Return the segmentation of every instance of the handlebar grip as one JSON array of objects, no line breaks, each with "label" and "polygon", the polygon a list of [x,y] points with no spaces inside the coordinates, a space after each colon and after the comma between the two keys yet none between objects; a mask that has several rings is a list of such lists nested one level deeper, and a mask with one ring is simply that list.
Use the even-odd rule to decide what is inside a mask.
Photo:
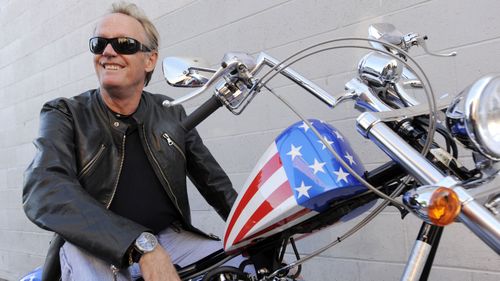
[{"label": "handlebar grip", "polygon": [[213,96],[205,102],[199,107],[195,110],[183,120],[181,122],[182,127],[187,131],[189,131],[194,128],[219,108],[222,106],[222,102],[215,96]]}]

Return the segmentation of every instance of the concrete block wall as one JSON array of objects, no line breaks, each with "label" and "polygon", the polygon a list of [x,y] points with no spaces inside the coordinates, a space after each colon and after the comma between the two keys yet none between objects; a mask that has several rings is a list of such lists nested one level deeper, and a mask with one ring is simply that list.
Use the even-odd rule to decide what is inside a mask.
[{"label": "concrete block wall", "polygon": [[[158,27],[161,37],[160,57],[177,55],[205,57],[215,67],[226,51],[242,51],[255,54],[263,50],[281,60],[301,48],[329,39],[344,37],[366,37],[368,25],[386,21],[394,24],[403,32],[419,32],[429,35],[428,47],[438,52],[458,51],[458,57],[445,59],[428,56],[420,50],[411,50],[430,78],[436,93],[457,93],[483,74],[500,71],[498,63],[500,57],[499,2],[491,0],[461,1],[442,0],[376,1],[318,0],[314,1],[284,0],[263,1],[219,0],[194,1],[186,0],[155,1],[137,0],[137,4],[144,9]],[[48,0],[2,0],[0,4],[0,119],[4,123],[0,128],[0,279],[15,280],[43,262],[51,233],[38,229],[25,218],[21,204],[22,173],[33,156],[34,148],[31,142],[37,135],[39,110],[44,101],[61,96],[69,97],[97,86],[87,42],[97,21],[114,1]],[[394,209],[387,209],[365,228],[346,241],[315,258],[304,266],[303,276],[308,280],[398,280],[420,225],[419,221],[410,215],[403,222]],[[262,153],[277,134],[298,119],[269,93],[261,93],[240,117],[221,109],[198,128],[207,145],[229,174],[236,188],[240,190],[247,176]],[[462,226],[457,224],[447,228],[429,280],[500,280],[500,258]],[[349,139],[368,169],[386,161],[385,155],[355,133],[354,121],[358,114],[350,104],[344,104],[332,111],[286,81],[279,79],[271,84],[276,91],[294,103],[306,117],[325,119],[338,127]],[[293,67],[332,93],[342,93],[344,83],[353,77],[356,64],[365,50],[341,50],[319,55]],[[203,229],[222,235],[224,224],[195,191],[190,191],[195,222]],[[307,254],[335,239],[355,223],[354,222],[325,230],[302,241],[299,245],[302,254]],[[188,91],[168,87],[164,82],[159,65],[148,90],[178,97]],[[202,103],[202,98],[186,104],[188,111]]]}]

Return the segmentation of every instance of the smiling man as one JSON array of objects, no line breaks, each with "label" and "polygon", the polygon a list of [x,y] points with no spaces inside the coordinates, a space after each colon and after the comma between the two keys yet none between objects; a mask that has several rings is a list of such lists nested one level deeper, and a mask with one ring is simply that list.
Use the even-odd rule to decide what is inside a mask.
[{"label": "smiling man", "polygon": [[26,171],[23,195],[24,209],[29,219],[42,228],[55,232],[44,267],[44,280],[87,280],[132,280],[141,276],[146,280],[180,280],[173,264],[185,266],[221,248],[221,243],[192,226],[186,187],[186,174],[222,218],[226,219],[236,196],[229,179],[204,145],[196,131],[185,132],[179,123],[185,116],[184,108],[177,106],[166,109],[160,105],[167,97],[149,93],[143,90],[150,80],[158,58],[158,32],[149,19],[133,4],[120,3],[113,5],[112,10],[99,21],[89,42],[90,51],[95,55],[93,61],[100,88],[88,91],[72,98],[61,98],[48,102],[43,106],[40,117],[40,136],[35,140],[36,156]]}]

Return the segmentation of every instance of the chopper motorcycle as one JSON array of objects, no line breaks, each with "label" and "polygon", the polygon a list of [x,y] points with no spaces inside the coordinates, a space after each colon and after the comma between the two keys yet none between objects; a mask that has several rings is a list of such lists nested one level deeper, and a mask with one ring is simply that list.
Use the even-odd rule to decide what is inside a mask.
[{"label": "chopper motorcycle", "polygon": [[[173,101],[165,100],[164,107],[179,105],[214,88],[214,94],[183,121],[184,129],[191,130],[222,106],[237,115],[241,114],[257,94],[266,91],[274,95],[302,119],[284,130],[266,150],[243,186],[227,220],[223,240],[224,249],[178,271],[182,280],[200,280],[283,281],[301,280],[300,273],[302,264],[344,240],[359,230],[389,205],[395,206],[404,214],[411,212],[423,221],[400,280],[427,280],[444,227],[454,222],[461,222],[495,252],[500,255],[500,163],[500,74],[481,77],[457,96],[436,99],[426,74],[408,52],[411,48],[422,47],[429,55],[452,56],[456,54],[434,54],[427,49],[427,37],[416,33],[401,34],[392,24],[381,23],[370,26],[368,38],[345,38],[327,41],[307,48],[282,61],[261,52],[256,58],[244,53],[226,53],[218,69],[211,69],[202,59],[169,57],[163,60],[164,75],[169,85],[199,89]],[[282,75],[331,108],[350,100],[361,113],[356,121],[357,131],[389,156],[390,161],[370,171],[365,170],[361,161],[340,131],[322,120],[305,118],[285,99],[274,92],[267,83],[278,75]],[[294,63],[318,53],[345,48],[356,48],[370,51],[358,63],[356,76],[345,84],[345,92],[336,98],[291,68]],[[295,242],[323,229],[364,215],[363,219],[342,236],[306,256],[300,256]],[[248,274],[242,269],[248,264],[242,264],[239,268],[222,265],[229,259],[240,254],[247,256],[255,268],[255,274]],[[464,146],[475,162],[475,168],[468,169],[458,161],[458,143]],[[409,93],[412,88],[426,93],[426,102],[419,102]],[[296,260],[286,263],[285,254],[290,247]],[[209,79],[203,76],[204,72],[213,73]],[[441,143],[435,139],[436,134],[442,137]],[[377,199],[384,200],[375,206]]]}]

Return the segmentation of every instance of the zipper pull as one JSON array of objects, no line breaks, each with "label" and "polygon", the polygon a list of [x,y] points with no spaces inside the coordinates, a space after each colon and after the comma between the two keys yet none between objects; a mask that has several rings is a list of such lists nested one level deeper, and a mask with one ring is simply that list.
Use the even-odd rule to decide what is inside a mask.
[{"label": "zipper pull", "polygon": [[116,266],[112,265],[110,267],[113,273],[113,281],[117,281],[118,279],[117,277],[119,270]]},{"label": "zipper pull", "polygon": [[172,140],[167,133],[163,133],[162,136],[162,137],[166,139],[170,147],[171,146],[173,145],[173,141]]}]

